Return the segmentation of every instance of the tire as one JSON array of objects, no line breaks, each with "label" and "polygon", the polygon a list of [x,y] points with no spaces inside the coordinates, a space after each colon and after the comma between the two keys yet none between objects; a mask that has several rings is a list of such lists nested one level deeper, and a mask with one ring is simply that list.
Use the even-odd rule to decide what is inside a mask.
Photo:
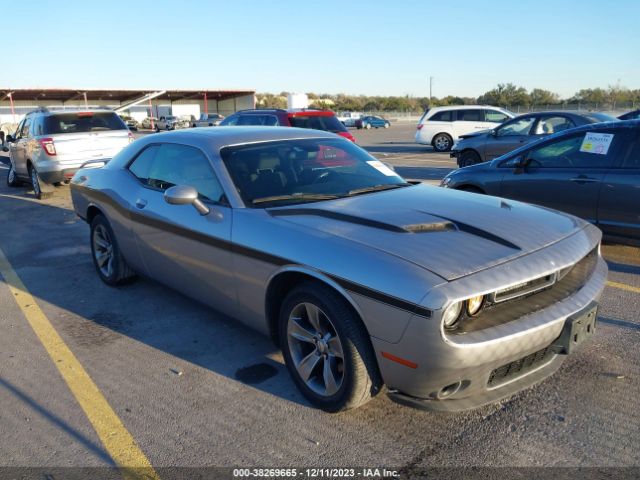
[{"label": "tire", "polygon": [[53,195],[53,191],[46,189],[38,174],[36,169],[30,164],[28,168],[30,178],[32,187],[34,192],[34,196],[39,200],[45,199],[50,197]]},{"label": "tire", "polygon": [[90,243],[93,262],[99,277],[106,284],[110,286],[118,286],[132,280],[136,277],[136,273],[130,268],[121,253],[115,236],[107,218],[98,213],[91,222],[90,237]]},{"label": "tire", "polygon": [[390,127],[390,124],[389,123],[385,123],[384,126],[385,130],[386,129]]},{"label": "tire", "polygon": [[458,161],[458,167],[465,167],[477,164],[482,162],[482,161],[478,153],[472,150],[467,150],[462,153]]},{"label": "tire", "polygon": [[451,136],[445,133],[438,133],[433,139],[432,144],[435,150],[439,152],[445,152],[450,150],[453,144],[453,140],[452,140]]},{"label": "tire", "polygon": [[338,293],[323,285],[309,282],[298,286],[287,295],[281,307],[279,321],[279,336],[285,362],[294,382],[305,398],[315,406],[327,412],[337,412],[359,407],[376,395],[382,387],[382,382],[369,336],[363,324],[344,299]]},{"label": "tire", "polygon": [[9,169],[7,175],[7,185],[10,187],[19,187],[22,183],[18,178],[15,172],[15,170],[13,165],[10,161],[9,165]]},{"label": "tire", "polygon": [[364,128],[368,130],[371,129],[371,125],[367,123],[368,124],[365,124]]},{"label": "tire", "polygon": [[160,132],[160,129],[156,124],[155,128],[155,132],[158,133]]}]

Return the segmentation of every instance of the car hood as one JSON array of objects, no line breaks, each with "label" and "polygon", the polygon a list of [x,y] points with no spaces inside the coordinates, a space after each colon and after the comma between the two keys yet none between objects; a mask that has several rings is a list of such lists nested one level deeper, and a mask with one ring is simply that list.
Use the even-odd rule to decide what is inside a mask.
[{"label": "car hood", "polygon": [[475,132],[473,132],[465,134],[459,136],[460,139],[475,138],[483,136],[487,136],[487,134],[492,130],[488,129],[487,130],[483,130]]},{"label": "car hood", "polygon": [[[292,223],[364,245],[422,267],[449,281],[514,259],[545,247],[571,235],[586,226],[584,222],[572,216],[510,200],[422,185],[335,200],[269,209],[269,214],[283,222]],[[327,255],[331,254],[331,246],[327,245]]]}]

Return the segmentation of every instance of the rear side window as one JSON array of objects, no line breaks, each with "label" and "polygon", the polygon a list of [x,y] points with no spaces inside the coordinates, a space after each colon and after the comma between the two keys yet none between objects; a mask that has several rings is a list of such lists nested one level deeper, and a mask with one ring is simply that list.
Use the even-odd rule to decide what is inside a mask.
[{"label": "rear side window", "polygon": [[464,121],[483,122],[484,120],[483,110],[479,109],[467,109],[463,110],[457,110],[457,121]]},{"label": "rear side window", "polygon": [[277,126],[278,124],[277,117],[273,115],[240,115],[235,125],[242,126]]},{"label": "rear side window", "polygon": [[346,127],[334,116],[304,115],[298,115],[289,117],[289,118],[292,127],[314,129],[332,132],[334,133],[347,131]]},{"label": "rear side window", "polygon": [[541,135],[556,133],[575,127],[573,123],[570,119],[560,116],[554,116],[540,119],[536,128],[536,134]]},{"label": "rear side window", "polygon": [[560,139],[540,147],[531,150],[527,157],[531,160],[530,167],[555,168],[609,168],[613,163],[615,152],[619,150],[620,143],[624,141],[624,137],[621,133],[613,131],[595,132],[596,134],[605,136],[612,135],[609,146],[601,149],[600,146],[589,142],[587,136],[590,132],[583,132]]},{"label": "rear side window", "polygon": [[634,135],[631,140],[633,144],[628,155],[623,164],[623,168],[636,169],[640,169],[640,130]]},{"label": "rear side window", "polygon": [[435,113],[435,114],[427,120],[431,121],[436,121],[449,122],[453,121],[453,116],[452,111],[448,110],[449,111],[443,111]]},{"label": "rear side window", "polygon": [[44,127],[44,134],[50,135],[53,134],[78,133],[123,130],[127,130],[126,125],[118,115],[113,112],[81,112],[77,113],[72,113],[54,114],[45,118]]}]

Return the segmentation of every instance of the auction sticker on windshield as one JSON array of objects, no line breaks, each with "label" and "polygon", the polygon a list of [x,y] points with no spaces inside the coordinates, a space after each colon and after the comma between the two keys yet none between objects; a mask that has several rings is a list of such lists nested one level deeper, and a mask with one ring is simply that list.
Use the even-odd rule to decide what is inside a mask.
[{"label": "auction sticker on windshield", "polygon": [[387,176],[398,176],[396,172],[380,161],[374,160],[376,161],[368,161],[367,163],[382,173]]},{"label": "auction sticker on windshield", "polygon": [[599,133],[587,132],[581,146],[580,151],[582,152],[606,155],[611,144],[614,134]]}]

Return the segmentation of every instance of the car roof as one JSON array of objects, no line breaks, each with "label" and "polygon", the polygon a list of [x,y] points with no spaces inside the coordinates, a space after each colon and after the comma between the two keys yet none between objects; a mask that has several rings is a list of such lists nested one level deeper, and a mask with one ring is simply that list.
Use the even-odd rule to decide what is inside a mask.
[{"label": "car roof", "polygon": [[431,108],[428,112],[435,112],[445,110],[451,110],[472,109],[486,109],[488,108],[502,111],[506,111],[503,108],[490,105],[451,105],[447,106],[440,106]]},{"label": "car roof", "polygon": [[298,114],[325,115],[335,115],[333,111],[329,110],[311,109],[246,109],[234,113],[239,114],[247,114],[251,115],[258,114],[266,114],[281,113],[297,115]]}]

